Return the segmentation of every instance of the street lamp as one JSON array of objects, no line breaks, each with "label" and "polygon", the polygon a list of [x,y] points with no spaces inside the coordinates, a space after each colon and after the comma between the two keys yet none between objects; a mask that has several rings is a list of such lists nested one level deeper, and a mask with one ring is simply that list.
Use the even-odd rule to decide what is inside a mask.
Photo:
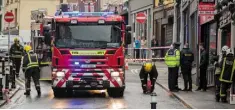
[{"label": "street lamp", "polygon": [[156,109],[157,101],[157,95],[154,91],[151,95],[151,104],[150,102],[151,106],[151,109]]}]

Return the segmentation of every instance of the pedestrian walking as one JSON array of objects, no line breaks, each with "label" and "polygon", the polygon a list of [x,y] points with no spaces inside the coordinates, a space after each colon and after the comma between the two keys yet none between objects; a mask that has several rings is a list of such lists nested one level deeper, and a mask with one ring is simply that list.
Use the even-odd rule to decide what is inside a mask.
[{"label": "pedestrian walking", "polygon": [[200,68],[199,66],[200,70],[200,76],[199,81],[200,79],[199,84],[200,82],[198,89],[195,91],[198,91],[202,89],[204,90],[202,91],[206,91],[207,89],[207,77],[206,79],[207,74],[208,60],[206,51],[203,45],[204,44],[200,44],[201,55],[200,58],[201,58],[200,61]]},{"label": "pedestrian walking", "polygon": [[36,54],[32,51],[30,46],[25,46],[25,51],[26,53],[23,59],[23,71],[25,74],[25,86],[26,92],[23,94],[28,95],[30,95],[30,90],[31,92],[30,86],[31,78],[32,76],[35,86],[36,89],[39,97],[41,94],[39,79],[40,77],[40,72],[38,59],[37,54]]},{"label": "pedestrian walking", "polygon": [[[151,94],[154,90],[155,84],[158,76],[158,72],[156,68],[155,64],[149,63],[144,63],[140,71],[139,75],[141,82],[144,95],[145,94],[150,92]],[[149,91],[147,91],[147,86],[148,76],[150,77],[151,85],[151,90]]]},{"label": "pedestrian walking", "polygon": [[192,91],[192,78],[191,74],[192,76],[191,70],[192,72],[192,64],[194,60],[194,56],[193,52],[189,49],[189,45],[187,44],[185,44],[184,47],[180,53],[181,54],[180,59],[181,71],[183,75],[184,83],[184,87],[183,91]]},{"label": "pedestrian walking", "polygon": [[10,56],[13,63],[14,65],[15,63],[16,73],[16,77],[19,77],[19,75],[21,64],[21,60],[24,52],[23,47],[24,46],[20,45],[20,42],[18,38],[16,38],[14,39],[14,43],[15,44],[11,45],[10,52]]},{"label": "pedestrian walking", "polygon": [[215,81],[215,98],[218,103],[220,100],[220,83],[221,85],[219,78],[220,78],[221,70],[221,66],[219,66],[223,63],[222,60],[223,59],[226,57],[226,53],[229,48],[229,47],[225,45],[225,46],[222,47],[221,56],[221,60],[219,60],[219,56],[218,55],[215,59],[214,58],[215,62],[214,64],[216,69],[215,70],[215,75],[214,73]]},{"label": "pedestrian walking", "polygon": [[224,62],[221,65],[222,70],[220,76],[219,81],[220,79],[221,84],[220,89],[220,97],[222,102],[226,103],[227,101],[227,91],[230,87],[232,83],[233,83],[235,78],[234,79],[235,61],[234,56],[231,50],[232,49],[228,49],[226,53],[226,57],[224,58],[222,62]]},{"label": "pedestrian walking", "polygon": [[176,86],[177,85],[176,82],[178,74],[178,70],[177,72],[179,65],[180,67],[180,51],[178,49],[174,48],[175,46],[179,44],[180,43],[176,43],[172,44],[170,49],[167,52],[165,56],[165,62],[168,67],[168,84],[169,90],[173,92],[177,92],[179,91]]}]

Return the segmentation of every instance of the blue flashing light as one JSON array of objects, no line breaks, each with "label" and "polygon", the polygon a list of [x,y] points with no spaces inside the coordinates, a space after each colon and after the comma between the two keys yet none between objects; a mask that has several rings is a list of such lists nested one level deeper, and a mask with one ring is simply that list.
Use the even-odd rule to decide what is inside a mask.
[{"label": "blue flashing light", "polygon": [[76,17],[82,17],[95,16],[99,17],[103,16],[104,17],[110,15],[114,15],[114,12],[79,12],[75,11],[77,12],[63,12],[62,16],[63,14],[63,16]]},{"label": "blue flashing light", "polygon": [[76,62],[73,64],[78,65],[79,65],[79,62]]}]

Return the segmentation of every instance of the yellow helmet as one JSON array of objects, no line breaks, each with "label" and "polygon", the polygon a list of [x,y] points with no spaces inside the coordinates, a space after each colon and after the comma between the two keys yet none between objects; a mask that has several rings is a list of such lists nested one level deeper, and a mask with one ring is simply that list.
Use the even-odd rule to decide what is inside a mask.
[{"label": "yellow helmet", "polygon": [[32,49],[31,46],[27,45],[24,47],[24,49],[27,53],[28,52]]},{"label": "yellow helmet", "polygon": [[14,42],[19,42],[19,39],[18,38],[14,38]]},{"label": "yellow helmet", "polygon": [[144,68],[146,72],[150,72],[152,69],[152,63],[145,63],[144,66]]}]

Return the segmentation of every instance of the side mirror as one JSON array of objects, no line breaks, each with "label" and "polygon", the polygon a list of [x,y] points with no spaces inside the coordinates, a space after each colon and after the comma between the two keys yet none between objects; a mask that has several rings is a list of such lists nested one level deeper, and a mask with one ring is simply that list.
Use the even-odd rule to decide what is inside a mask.
[{"label": "side mirror", "polygon": [[130,25],[126,25],[126,31],[131,31],[131,26]]},{"label": "side mirror", "polygon": [[127,45],[131,44],[131,33],[130,32],[126,32],[125,41],[126,46]]}]

